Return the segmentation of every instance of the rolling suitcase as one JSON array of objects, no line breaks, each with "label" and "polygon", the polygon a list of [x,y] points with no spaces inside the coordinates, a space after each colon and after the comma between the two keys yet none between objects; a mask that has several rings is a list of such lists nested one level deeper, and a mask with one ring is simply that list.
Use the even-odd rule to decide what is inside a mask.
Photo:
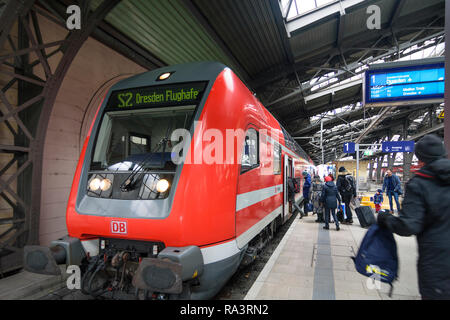
[{"label": "rolling suitcase", "polygon": [[369,227],[373,224],[376,224],[376,220],[371,207],[369,206],[360,206],[355,209],[358,219],[360,223],[361,227],[365,228]]}]

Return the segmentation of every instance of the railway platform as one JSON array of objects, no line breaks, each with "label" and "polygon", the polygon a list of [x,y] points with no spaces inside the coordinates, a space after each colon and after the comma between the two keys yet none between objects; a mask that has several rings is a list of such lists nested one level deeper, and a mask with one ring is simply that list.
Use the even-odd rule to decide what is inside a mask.
[{"label": "railway platform", "polygon": [[[392,297],[388,297],[390,287],[383,282],[379,288],[365,277],[357,273],[351,257],[355,255],[367,229],[361,228],[355,214],[353,225],[344,224],[340,225],[341,230],[336,232],[334,224],[330,224],[330,230],[323,230],[323,223],[315,223],[316,216],[310,214],[302,219],[295,219],[243,300],[413,300],[420,299],[417,282],[417,272],[416,268],[417,252],[416,237],[402,237],[395,235],[398,248],[399,260],[399,279],[394,282],[394,289]],[[93,298],[83,295],[79,290],[74,292],[64,287],[67,277],[63,267],[60,276],[48,276],[34,274],[24,271],[12,276],[0,280],[0,300],[21,299],[29,300],[42,299],[84,300]]]},{"label": "railway platform", "polygon": [[394,236],[398,246],[399,264],[399,279],[394,282],[393,295],[389,297],[389,285],[383,283],[376,285],[368,278],[357,273],[351,257],[356,255],[359,245],[367,230],[360,226],[357,217],[353,218],[353,225],[340,224],[340,231],[336,231],[333,223],[328,231],[323,229],[324,224],[315,222],[316,216],[309,215],[301,219],[296,218],[266,265],[245,297],[244,300],[415,300],[420,299],[418,287],[416,263],[417,259],[417,246],[415,237],[404,237]]}]

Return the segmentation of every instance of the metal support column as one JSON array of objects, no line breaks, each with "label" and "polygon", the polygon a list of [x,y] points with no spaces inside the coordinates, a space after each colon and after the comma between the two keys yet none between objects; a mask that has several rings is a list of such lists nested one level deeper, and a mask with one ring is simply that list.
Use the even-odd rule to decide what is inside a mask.
[{"label": "metal support column", "polygon": [[379,157],[377,161],[376,178],[377,184],[379,184],[381,180],[382,182],[381,175],[381,171],[384,160],[385,155],[383,155]]},{"label": "metal support column", "polygon": [[[0,171],[0,196],[11,208],[11,216],[6,219],[0,219],[0,225],[4,229],[0,233],[0,274],[21,267],[22,247],[27,244],[38,244],[41,197],[43,150],[48,124],[56,97],[69,67],[84,43],[107,14],[118,4],[121,0],[105,0],[93,11],[89,10],[91,1],[81,1],[83,16],[83,26],[81,30],[68,31],[63,39],[44,44],[40,28],[38,15],[33,0],[10,0],[0,15],[0,48],[8,52],[0,57],[1,72],[7,83],[0,91],[0,104],[4,107],[0,111],[0,125],[4,125],[10,132],[13,138],[7,145],[0,145],[0,153],[8,155],[10,161]],[[47,59],[57,53],[63,53],[59,63],[52,69]],[[13,24],[19,25],[19,40],[16,44],[11,36]],[[12,101],[10,91],[15,85],[18,91],[17,102]],[[32,72],[40,64],[44,73],[41,77]],[[34,61],[27,61],[32,52],[38,58]],[[43,49],[49,49],[49,54]]]}]

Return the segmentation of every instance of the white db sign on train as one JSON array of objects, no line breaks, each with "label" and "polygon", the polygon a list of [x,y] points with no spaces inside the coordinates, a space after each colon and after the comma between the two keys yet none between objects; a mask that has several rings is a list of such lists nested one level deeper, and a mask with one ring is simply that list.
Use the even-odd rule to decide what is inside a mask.
[{"label": "white db sign on train", "polygon": [[123,221],[112,221],[111,224],[111,233],[118,234],[127,234],[127,222]]}]

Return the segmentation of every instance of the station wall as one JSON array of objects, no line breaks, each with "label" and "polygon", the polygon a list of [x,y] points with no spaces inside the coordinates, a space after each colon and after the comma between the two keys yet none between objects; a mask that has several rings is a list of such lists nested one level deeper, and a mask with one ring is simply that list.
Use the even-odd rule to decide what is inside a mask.
[{"label": "station wall", "polygon": [[[40,245],[48,245],[51,241],[67,234],[65,219],[66,207],[79,155],[86,135],[101,100],[108,89],[119,80],[146,70],[123,56],[90,37],[84,44],[72,64],[63,82],[54,106],[49,123],[45,142],[44,153],[40,225]],[[67,33],[65,29],[54,24],[43,17],[39,17],[44,42],[56,41],[64,38]],[[61,55],[56,55],[50,58],[49,62],[54,72]]]},{"label": "station wall", "polygon": [[[355,177],[356,177],[356,160],[349,160],[345,161],[336,161],[332,163],[336,165],[336,173],[338,173],[339,168],[343,166],[350,173]],[[360,160],[359,165],[359,180],[363,182],[367,181],[368,174],[368,170],[367,169],[370,162],[369,160]]]}]

